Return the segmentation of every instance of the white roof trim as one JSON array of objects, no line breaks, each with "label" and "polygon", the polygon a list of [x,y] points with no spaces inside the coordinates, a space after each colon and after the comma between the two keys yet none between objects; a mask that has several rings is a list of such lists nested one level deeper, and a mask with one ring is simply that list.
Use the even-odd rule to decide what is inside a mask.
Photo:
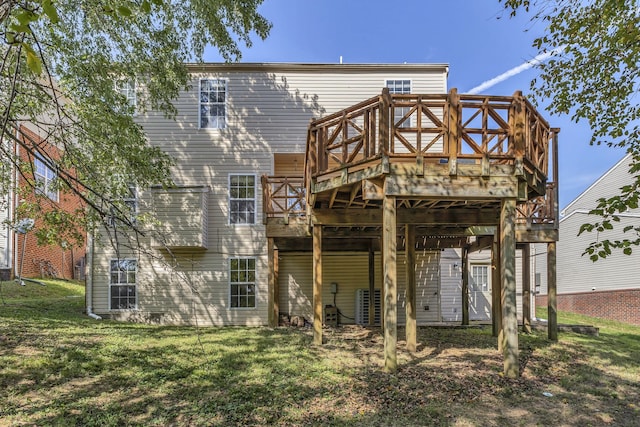
[{"label": "white roof trim", "polygon": [[624,162],[630,158],[632,154],[627,154],[619,161],[594,182],[586,189],[582,192],[579,195],[563,208],[561,212],[560,211],[561,216],[565,216],[568,209],[587,193],[610,174]]}]

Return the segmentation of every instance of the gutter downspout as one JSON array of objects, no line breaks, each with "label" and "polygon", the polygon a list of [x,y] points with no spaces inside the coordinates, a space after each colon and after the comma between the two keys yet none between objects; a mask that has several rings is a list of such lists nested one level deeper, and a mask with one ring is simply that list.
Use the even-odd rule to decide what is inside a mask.
[{"label": "gutter downspout", "polygon": [[92,302],[93,274],[93,265],[94,243],[93,238],[91,233],[87,233],[87,240],[86,261],[85,266],[86,270],[85,281],[85,302],[87,315],[92,318],[96,320],[100,320],[103,318],[93,312]]}]

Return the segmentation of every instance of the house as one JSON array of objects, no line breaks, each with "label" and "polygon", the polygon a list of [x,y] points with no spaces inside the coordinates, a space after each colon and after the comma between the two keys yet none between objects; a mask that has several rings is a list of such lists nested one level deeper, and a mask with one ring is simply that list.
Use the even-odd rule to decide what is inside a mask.
[{"label": "house", "polygon": [[447,89],[447,64],[191,64],[192,86],[176,100],[177,116],[175,122],[153,112],[136,116],[151,141],[175,158],[174,188],[135,189],[131,204],[133,212],[153,214],[155,221],[139,239],[139,245],[105,245],[90,241],[88,258],[87,307],[89,315],[123,320],[179,324],[275,326],[282,316],[301,316],[314,325],[315,342],[321,342],[322,323],[384,323],[390,335],[398,323],[413,331],[416,324],[447,321],[492,320],[495,329],[509,328],[507,347],[517,353],[516,304],[522,319],[531,319],[530,269],[527,263],[516,263],[516,246],[525,253],[531,241],[555,245],[557,234],[553,204],[556,189],[547,177],[557,133],[518,92],[512,97],[468,96]]},{"label": "house", "polygon": [[55,206],[72,213],[81,206],[79,197],[59,191],[55,185],[56,173],[47,163],[44,157],[29,152],[25,147],[31,148],[36,146],[50,158],[57,159],[60,155],[59,149],[46,141],[45,132],[36,125],[26,121],[19,124],[15,130],[15,139],[12,143],[12,150],[21,161],[31,165],[32,174],[25,167],[25,174],[13,173],[13,186],[4,197],[0,214],[2,225],[0,229],[0,269],[3,281],[16,277],[32,278],[39,277],[51,277],[67,279],[82,279],[84,275],[85,246],[71,243],[62,246],[58,244],[42,245],[38,243],[35,233],[41,226],[41,219],[31,220],[29,212],[24,211],[27,203],[35,201],[34,187],[26,181],[31,179],[35,185],[35,190],[47,196],[39,200],[40,209],[44,212]]},{"label": "house", "polygon": [[[628,170],[632,155],[628,154],[617,163],[563,209],[559,227],[562,238],[558,243],[557,265],[558,309],[596,317],[611,319],[640,325],[640,251],[634,247],[631,255],[626,255],[619,251],[615,251],[610,255],[595,262],[591,261],[588,255],[582,255],[591,242],[606,239],[613,241],[631,237],[623,232],[624,226],[636,226],[640,225],[640,209],[630,209],[623,213],[619,214],[620,222],[614,223],[614,229],[601,232],[585,232],[578,235],[581,225],[598,221],[598,217],[589,215],[589,211],[597,207],[598,199],[612,197],[618,194],[620,188],[632,183],[633,177]],[[547,289],[545,280],[541,280],[540,293],[537,298],[539,304],[547,304]]]}]

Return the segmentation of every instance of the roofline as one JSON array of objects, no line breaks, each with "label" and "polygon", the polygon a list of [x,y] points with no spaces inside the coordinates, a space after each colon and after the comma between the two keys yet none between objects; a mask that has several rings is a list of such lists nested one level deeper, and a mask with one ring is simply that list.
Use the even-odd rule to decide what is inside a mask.
[{"label": "roofline", "polygon": [[590,191],[590,190],[604,179],[610,174],[618,167],[624,162],[631,157],[631,153],[627,153],[624,157],[611,167],[601,176],[595,181],[586,189],[583,191],[568,204],[560,211],[561,215],[566,215],[566,211],[574,204],[584,195]]},{"label": "roofline", "polygon": [[189,63],[185,64],[187,68],[190,72],[233,71],[299,71],[303,72],[340,71],[357,72],[382,70],[387,72],[394,71],[443,71],[448,75],[449,68],[449,64],[443,63],[413,63],[409,64],[405,63],[399,64],[385,63],[381,64],[373,63],[355,63],[351,64],[323,63],[288,63],[284,62],[262,63]]}]

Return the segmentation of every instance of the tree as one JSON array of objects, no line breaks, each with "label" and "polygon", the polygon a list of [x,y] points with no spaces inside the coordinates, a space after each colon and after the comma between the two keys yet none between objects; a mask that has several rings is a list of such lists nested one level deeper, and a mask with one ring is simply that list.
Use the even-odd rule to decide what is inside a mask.
[{"label": "tree", "polygon": [[[14,172],[24,178],[31,194],[22,205],[20,215],[40,218],[42,225],[36,234],[41,242],[62,243],[79,236],[74,231],[117,222],[136,229],[137,223],[130,218],[125,199],[131,185],[146,188],[153,184],[171,185],[170,167],[173,162],[167,155],[147,143],[143,129],[134,122],[134,113],[142,114],[149,110],[160,111],[170,117],[176,115],[172,101],[189,82],[185,62],[201,61],[206,45],[215,46],[226,61],[238,60],[241,54],[239,44],[251,45],[252,37],[266,38],[272,25],[256,11],[262,0],[0,0],[0,88],[0,155],[2,162],[0,173],[0,193],[7,194]],[[42,209],[46,196],[34,174],[35,158],[56,174],[55,185],[60,192],[79,195],[83,205],[75,213],[65,213],[53,204],[49,209]],[[120,89],[131,82],[137,82],[135,106]],[[42,138],[35,138],[20,126],[27,122]],[[19,147],[24,157],[17,157],[14,147]]]},{"label": "tree", "polygon": [[[537,65],[540,71],[539,78],[532,81],[532,89],[536,100],[550,100],[547,110],[554,114],[570,114],[573,121],[587,120],[593,132],[590,144],[605,144],[612,147],[625,147],[633,159],[628,169],[634,178],[630,184],[622,187],[617,195],[606,199],[599,199],[599,205],[591,213],[600,216],[597,222],[583,225],[579,232],[602,231],[614,228],[614,223],[620,221],[619,214],[629,209],[637,209],[640,192],[640,106],[639,102],[640,68],[640,1],[633,0],[500,0],[512,16],[523,11],[532,13],[532,20],[545,22],[546,34],[535,39],[532,45],[541,52],[553,52],[550,60]],[[627,254],[632,254],[632,247],[640,245],[640,225],[624,226],[625,239],[617,240],[602,240],[591,243],[585,252],[594,261],[609,256],[615,248]]]}]

